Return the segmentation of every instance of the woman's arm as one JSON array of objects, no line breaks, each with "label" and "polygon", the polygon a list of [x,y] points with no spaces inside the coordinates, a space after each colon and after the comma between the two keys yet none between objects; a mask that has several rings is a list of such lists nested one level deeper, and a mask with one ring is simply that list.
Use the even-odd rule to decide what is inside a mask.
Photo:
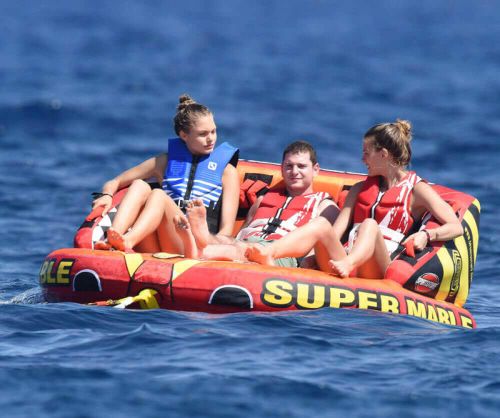
[{"label": "woman's arm", "polygon": [[233,232],[235,222],[239,204],[239,193],[240,185],[239,176],[236,168],[232,165],[228,164],[223,172],[222,181],[222,188],[223,192],[222,197],[221,222],[218,234],[222,235],[231,236]]},{"label": "woman's arm", "polygon": [[354,211],[354,207],[359,193],[364,182],[360,182],[352,186],[347,196],[344,204],[340,212],[333,225],[332,229],[335,235],[339,239],[341,239],[352,223],[352,219]]},{"label": "woman's arm", "polygon": [[425,248],[426,244],[433,241],[446,241],[457,237],[463,235],[463,228],[459,220],[450,205],[442,199],[439,195],[431,186],[424,182],[419,182],[414,189],[414,200],[413,204],[414,208],[413,212],[421,215],[424,211],[428,210],[437,220],[442,226],[427,230],[427,232],[421,231],[411,235],[408,239],[413,238],[415,247],[418,250]]},{"label": "woman's arm", "polygon": [[147,179],[154,176],[161,183],[167,162],[167,154],[160,154],[147,160],[123,172],[114,178],[106,182],[103,186],[102,190],[103,196],[93,202],[93,209],[99,206],[105,206],[104,213],[111,207],[112,200],[112,196],[119,190],[130,185],[135,179]]},{"label": "woman's arm", "polygon": [[103,187],[103,192],[114,194],[119,189],[129,186],[135,179],[146,179],[154,177],[161,183],[167,162],[167,154],[163,153],[149,159],[123,172],[113,179],[105,183]]}]

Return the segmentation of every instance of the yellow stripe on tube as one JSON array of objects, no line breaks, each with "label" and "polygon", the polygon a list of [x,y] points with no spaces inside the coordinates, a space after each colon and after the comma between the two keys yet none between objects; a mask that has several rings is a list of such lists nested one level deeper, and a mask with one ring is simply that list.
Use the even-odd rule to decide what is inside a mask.
[{"label": "yellow stripe on tube", "polygon": [[477,208],[480,213],[481,210],[481,206],[479,200],[475,199],[472,204]]},{"label": "yellow stripe on tube", "polygon": [[442,248],[438,250],[437,255],[443,269],[443,275],[438,293],[436,295],[435,299],[440,300],[445,300],[449,293],[452,279],[454,274],[454,264],[448,249],[443,246]]},{"label": "yellow stripe on tube", "polygon": [[141,254],[137,253],[124,253],[125,260],[129,277],[132,278],[135,273],[140,266],[143,262],[144,261]]},{"label": "yellow stripe on tube", "polygon": [[461,263],[460,284],[458,292],[454,304],[461,307],[465,302],[468,296],[470,283],[469,278],[469,260],[467,248],[467,245],[463,236],[462,236],[455,239],[454,241],[461,258]]},{"label": "yellow stripe on tube", "polygon": [[471,213],[470,211],[467,211],[464,216],[463,218],[469,227],[471,231],[472,235],[472,240],[474,251],[473,258],[475,264],[476,261],[477,253],[479,238],[479,233],[477,224],[475,219]]},{"label": "yellow stripe on tube", "polygon": [[198,260],[191,259],[187,259],[178,262],[174,264],[172,271],[172,280],[175,280],[176,278],[187,270],[195,265],[200,263],[202,261]]}]

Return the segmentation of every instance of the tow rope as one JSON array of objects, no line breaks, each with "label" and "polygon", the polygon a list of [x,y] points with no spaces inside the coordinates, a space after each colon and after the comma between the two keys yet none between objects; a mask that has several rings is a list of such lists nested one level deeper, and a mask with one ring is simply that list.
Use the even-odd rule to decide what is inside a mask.
[{"label": "tow rope", "polygon": [[131,305],[135,303],[139,303],[141,309],[157,309],[160,307],[157,300],[155,296],[158,292],[152,289],[143,289],[135,296],[130,296],[120,299],[111,299],[104,301],[99,301],[87,304],[89,305],[100,306],[109,306],[120,309],[124,309]]}]

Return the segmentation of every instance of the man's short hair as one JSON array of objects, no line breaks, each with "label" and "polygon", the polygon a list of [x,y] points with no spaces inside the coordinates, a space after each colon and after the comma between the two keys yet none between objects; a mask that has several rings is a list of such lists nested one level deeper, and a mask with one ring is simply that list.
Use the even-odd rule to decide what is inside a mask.
[{"label": "man's short hair", "polygon": [[308,152],[310,156],[310,160],[314,166],[317,162],[317,155],[315,150],[313,146],[309,142],[302,140],[297,140],[288,145],[283,152],[282,161],[283,162],[287,154],[293,154],[304,153]]}]

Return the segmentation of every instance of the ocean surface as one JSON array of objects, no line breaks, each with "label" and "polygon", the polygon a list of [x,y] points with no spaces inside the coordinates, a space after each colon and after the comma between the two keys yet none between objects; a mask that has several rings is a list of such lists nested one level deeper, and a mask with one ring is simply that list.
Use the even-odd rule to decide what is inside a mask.
[{"label": "ocean surface", "polygon": [[[243,1],[103,1],[87,0],[34,2],[1,0],[0,5],[0,234],[0,409],[3,417],[341,417],[494,417],[500,409],[500,306],[499,301],[500,207],[500,3],[453,0],[389,1],[265,0]],[[220,138],[238,145],[244,158],[279,162],[284,145],[297,138],[309,139],[318,149],[323,168],[364,172],[360,149],[363,133],[375,123],[403,118],[414,123],[413,169],[427,179],[477,196],[482,206],[479,253],[468,307],[479,324],[475,331],[444,326],[417,319],[378,313],[328,309],[301,313],[215,315],[166,311],[127,311],[70,304],[43,304],[38,285],[38,271],[45,256],[54,249],[71,246],[74,232],[90,208],[91,194],[116,174],[166,149],[166,138],[173,136],[172,119],[179,94],[186,92],[213,109]]]}]

